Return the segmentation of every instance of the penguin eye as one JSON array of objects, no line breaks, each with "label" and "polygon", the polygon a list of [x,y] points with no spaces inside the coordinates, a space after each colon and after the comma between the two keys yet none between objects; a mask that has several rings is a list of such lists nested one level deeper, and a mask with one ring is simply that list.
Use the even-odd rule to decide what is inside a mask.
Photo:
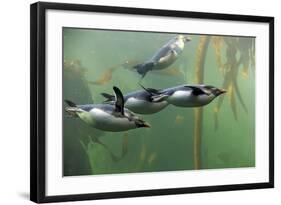
[{"label": "penguin eye", "polygon": [[221,94],[221,93],[220,89],[214,89],[215,94],[217,95]]}]

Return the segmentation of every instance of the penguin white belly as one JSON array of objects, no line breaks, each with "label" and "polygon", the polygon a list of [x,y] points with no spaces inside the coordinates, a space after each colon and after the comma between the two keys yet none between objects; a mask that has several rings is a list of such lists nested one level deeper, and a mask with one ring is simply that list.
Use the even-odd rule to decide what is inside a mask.
[{"label": "penguin white belly", "polygon": [[131,97],[125,103],[125,107],[130,110],[136,113],[141,114],[152,114],[160,111],[165,108],[168,104],[168,102],[167,101],[157,102],[151,102],[143,100],[138,99]]},{"label": "penguin white belly", "polygon": [[180,55],[184,48],[184,42],[181,40],[175,42],[169,46],[171,51],[168,55],[164,56],[163,57],[159,59],[158,63],[155,67],[154,69],[157,70],[163,69],[169,66],[174,63],[177,59],[179,55]]},{"label": "penguin white belly", "polygon": [[196,107],[203,106],[211,102],[211,98],[210,97],[206,95],[202,95],[196,96],[192,95],[191,91],[177,91],[173,93],[167,100],[169,103],[179,107]]},{"label": "penguin white belly", "polygon": [[157,62],[153,69],[154,70],[160,70],[164,69],[168,67],[172,64],[177,60],[178,54],[176,52],[172,51],[167,55],[162,57],[157,61]]},{"label": "penguin white belly", "polygon": [[172,64],[177,58],[177,54],[172,52],[170,54],[159,59],[159,60],[154,69],[155,70],[160,70],[166,68]]},{"label": "penguin white belly", "polygon": [[129,119],[121,116],[115,116],[108,113],[102,110],[97,108],[93,108],[90,112],[84,112],[81,114],[79,114],[79,117],[85,122],[95,128],[105,131],[118,132],[133,129],[137,126],[135,124],[133,121],[129,121]]}]

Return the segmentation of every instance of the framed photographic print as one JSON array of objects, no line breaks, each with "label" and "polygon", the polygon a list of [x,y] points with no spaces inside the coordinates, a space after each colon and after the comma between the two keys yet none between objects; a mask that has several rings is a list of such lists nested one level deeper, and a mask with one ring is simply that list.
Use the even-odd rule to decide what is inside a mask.
[{"label": "framed photographic print", "polygon": [[30,199],[35,202],[52,202],[175,194],[265,188],[272,188],[274,184],[274,103],[274,17],[221,14],[165,10],[40,2],[31,5],[31,166]]}]

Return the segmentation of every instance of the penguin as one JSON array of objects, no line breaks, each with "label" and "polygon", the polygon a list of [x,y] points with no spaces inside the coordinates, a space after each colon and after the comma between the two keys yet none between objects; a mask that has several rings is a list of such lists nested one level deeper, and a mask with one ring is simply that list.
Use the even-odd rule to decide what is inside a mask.
[{"label": "penguin", "polygon": [[[226,93],[226,90],[217,88],[213,86],[209,85],[197,84],[199,85],[182,85],[174,87],[161,90],[157,90],[158,94],[165,98],[168,103],[178,107],[199,107],[204,106],[208,104],[214,100],[217,97],[224,93]],[[152,101],[155,96],[157,101],[157,96],[155,92],[155,95],[152,99]]]},{"label": "penguin", "polygon": [[185,44],[185,42],[191,41],[192,40],[188,37],[181,35],[177,35],[179,36],[174,37],[158,50],[150,59],[143,63],[135,65],[134,67],[141,76],[142,74],[142,79],[147,73],[148,72],[154,70],[160,70],[164,69],[168,67],[174,62],[175,62],[178,57],[182,52],[184,48]]},{"label": "penguin", "polygon": [[148,123],[141,119],[136,115],[132,112],[124,107],[124,98],[122,93],[119,88],[114,86],[113,88],[115,95],[115,100],[114,104],[99,104],[77,105],[69,100],[65,100],[69,107],[65,108],[66,112],[75,117],[79,117],[83,121],[89,125],[95,128],[103,131],[116,132],[120,132],[138,128],[149,128],[150,126]]},{"label": "penguin", "polygon": [[[140,85],[143,89],[144,90],[140,90],[129,93],[125,95],[124,96],[124,106],[128,109],[135,113],[140,114],[153,114],[158,112],[162,110],[167,106],[168,106],[168,102],[166,101],[167,95],[161,95],[156,89],[150,88],[146,88],[141,85]],[[115,96],[110,94],[105,93],[101,93],[101,94],[105,99],[106,97],[105,103],[113,103],[115,100]]]}]

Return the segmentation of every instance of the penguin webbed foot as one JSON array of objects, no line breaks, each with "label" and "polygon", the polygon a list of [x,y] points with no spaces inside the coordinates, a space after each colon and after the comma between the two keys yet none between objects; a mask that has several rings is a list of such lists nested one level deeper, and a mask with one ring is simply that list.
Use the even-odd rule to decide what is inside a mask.
[{"label": "penguin webbed foot", "polygon": [[141,71],[139,72],[138,70],[138,72],[141,76],[140,80],[138,81],[141,82],[142,80],[146,75],[148,71]]},{"label": "penguin webbed foot", "polygon": [[141,76],[142,74],[141,78],[144,78],[148,71],[153,70],[151,69],[155,66],[155,62],[146,62],[148,63],[139,64],[135,66],[134,67]]}]

